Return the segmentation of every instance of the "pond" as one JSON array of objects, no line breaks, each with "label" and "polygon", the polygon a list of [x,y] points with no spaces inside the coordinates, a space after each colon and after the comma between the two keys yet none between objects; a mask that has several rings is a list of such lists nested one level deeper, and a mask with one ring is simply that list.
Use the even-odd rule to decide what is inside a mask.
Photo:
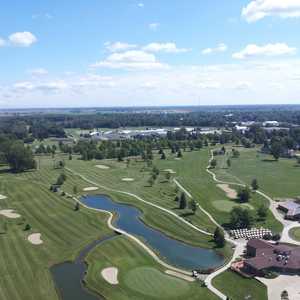
[{"label": "pond", "polygon": [[[108,197],[103,195],[89,195],[80,200],[89,207],[109,211],[117,214],[118,216],[115,221],[114,225],[119,228],[142,239],[149,246],[163,259],[170,264],[188,270],[213,268],[223,264],[224,259],[214,251],[212,250],[192,246],[171,238],[159,231],[148,226],[141,220],[142,212],[136,208],[132,206],[115,202]],[[83,281],[87,267],[84,261],[89,252],[98,245],[118,235],[114,234],[95,241],[82,250],[74,262],[67,262],[53,266],[51,269],[51,273],[55,282],[55,285],[59,295],[64,300],[99,300],[104,298],[99,295],[94,294],[85,288]]]},{"label": "pond", "polygon": [[163,259],[168,263],[174,266],[188,270],[214,268],[223,264],[224,260],[215,250],[208,249],[192,246],[177,240],[169,237],[163,233],[148,226],[141,220],[142,212],[136,208],[132,206],[115,202],[108,197],[103,195],[90,195],[80,199],[84,204],[90,207],[104,210],[116,213],[118,216],[114,224],[117,227],[129,233],[141,238]]}]

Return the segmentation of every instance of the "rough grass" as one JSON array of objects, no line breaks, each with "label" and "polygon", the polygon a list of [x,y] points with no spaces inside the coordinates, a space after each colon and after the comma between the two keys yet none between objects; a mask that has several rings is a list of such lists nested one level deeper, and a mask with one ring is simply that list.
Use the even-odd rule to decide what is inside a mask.
[{"label": "rough grass", "polygon": [[241,204],[233,200],[217,200],[212,202],[215,207],[219,210],[223,212],[230,212],[234,207],[238,206],[243,208],[247,208],[251,210],[253,210],[254,209],[251,204],[245,203]]},{"label": "rough grass", "polygon": [[268,300],[267,293],[267,288],[263,284],[259,282],[255,279],[249,279],[245,278],[234,272],[229,269],[213,279],[213,285],[225,294],[229,299],[236,300],[246,299],[259,300]]},{"label": "rough grass", "polygon": [[[300,173],[300,168],[295,159],[289,159],[281,158],[277,161],[273,160],[272,156],[259,153],[257,148],[252,148],[248,149],[244,148],[238,148],[241,157],[231,159],[231,167],[228,169],[226,165],[227,155],[223,156],[217,156],[218,161],[218,165],[216,169],[219,179],[230,180],[228,181],[238,182],[237,177],[241,179],[243,183],[250,184],[255,177],[257,179],[261,190],[262,190],[272,197],[281,197],[279,198],[295,197],[300,195],[299,189]],[[229,154],[231,151],[231,147],[227,147]]]},{"label": "rough grass", "polygon": [[[217,299],[207,288],[201,287],[199,282],[190,283],[183,280],[166,275],[163,268],[159,265],[139,247],[134,243],[121,236],[117,238],[106,242],[102,244],[95,249],[88,255],[87,260],[89,266],[86,278],[88,286],[95,291],[102,294],[105,298],[113,300],[146,299],[189,299],[193,300],[200,299],[206,299],[213,300]],[[119,278],[119,284],[113,287],[102,278],[101,274],[101,270],[111,266],[117,267],[119,270],[118,280]]]}]

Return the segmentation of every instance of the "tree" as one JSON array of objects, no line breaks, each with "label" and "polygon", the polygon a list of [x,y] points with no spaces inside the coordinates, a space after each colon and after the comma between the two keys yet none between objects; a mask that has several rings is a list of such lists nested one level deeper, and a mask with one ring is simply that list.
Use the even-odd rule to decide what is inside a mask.
[{"label": "tree", "polygon": [[79,202],[76,201],[75,205],[74,210],[77,211],[80,209],[80,205]]},{"label": "tree", "polygon": [[251,186],[254,191],[258,190],[259,188],[258,182],[257,179],[253,179],[251,183]]},{"label": "tree", "polygon": [[178,159],[179,158],[182,158],[182,153],[180,149],[177,154]]},{"label": "tree", "polygon": [[278,160],[280,156],[282,147],[281,146],[280,142],[276,141],[272,143],[270,148],[270,152],[276,161],[278,161]]},{"label": "tree", "polygon": [[225,246],[226,242],[224,235],[224,232],[219,228],[221,227],[217,227],[214,232],[214,242],[215,242],[217,247],[222,248]]},{"label": "tree", "polygon": [[77,195],[78,191],[77,185],[76,187],[74,184],[73,189],[73,194],[76,195]]},{"label": "tree", "polygon": [[193,214],[195,214],[198,207],[196,201],[193,199],[192,199],[189,204],[189,208],[192,210]]},{"label": "tree", "polygon": [[212,159],[210,163],[211,168],[215,168],[217,165],[217,160],[216,159]]},{"label": "tree", "polygon": [[31,230],[31,225],[27,223],[24,228],[24,231],[28,231]]},{"label": "tree", "polygon": [[228,158],[226,162],[227,163],[227,167],[230,168],[231,166],[231,160]]},{"label": "tree", "polygon": [[263,205],[259,206],[259,207],[257,211],[257,215],[258,215],[260,219],[265,220],[267,216],[268,211],[268,207],[264,205]]},{"label": "tree", "polygon": [[179,202],[179,200],[180,200],[178,195],[176,195],[176,197],[174,199],[175,202]]},{"label": "tree", "polygon": [[250,190],[248,186],[242,188],[240,188],[238,192],[238,197],[241,203],[242,202],[248,202],[250,198]]},{"label": "tree", "polygon": [[61,173],[57,179],[56,184],[59,185],[63,185],[63,183],[64,183],[66,179],[66,175],[63,173]]},{"label": "tree", "polygon": [[180,198],[179,205],[179,209],[185,209],[187,205],[187,201],[186,198],[185,193],[182,192]]},{"label": "tree", "polygon": [[232,209],[230,213],[230,220],[229,224],[231,228],[237,229],[242,228],[250,228],[253,223],[255,219],[253,213],[249,209],[240,207],[237,206]]},{"label": "tree", "polygon": [[164,152],[162,152],[161,157],[162,160],[165,160],[166,158],[166,156]]},{"label": "tree", "polygon": [[36,167],[36,163],[33,157],[32,152],[29,148],[25,147],[24,146],[21,142],[14,142],[9,146],[8,151],[6,154],[6,160],[7,162],[10,166],[13,172],[22,172],[26,170],[35,169]]},{"label": "tree", "polygon": [[72,154],[69,154],[69,160],[72,160]]}]

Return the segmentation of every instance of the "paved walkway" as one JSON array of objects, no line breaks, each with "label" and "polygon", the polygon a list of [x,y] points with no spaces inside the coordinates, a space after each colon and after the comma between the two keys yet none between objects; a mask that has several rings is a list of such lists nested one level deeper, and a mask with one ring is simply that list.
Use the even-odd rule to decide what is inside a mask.
[{"label": "paved walkway", "polygon": [[274,279],[269,279],[258,277],[255,278],[267,286],[268,294],[268,299],[273,300],[281,300],[281,295],[282,291],[287,290],[289,297],[290,300],[300,300],[300,287],[299,283],[300,281],[300,277],[297,275],[281,275]]}]

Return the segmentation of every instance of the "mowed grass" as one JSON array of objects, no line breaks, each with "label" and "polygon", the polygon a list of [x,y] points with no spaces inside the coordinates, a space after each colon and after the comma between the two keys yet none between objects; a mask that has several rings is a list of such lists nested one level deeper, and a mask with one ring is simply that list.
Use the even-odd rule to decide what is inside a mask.
[{"label": "mowed grass", "polygon": [[[247,184],[251,184],[251,181],[255,178],[257,179],[261,190],[265,192],[270,196],[274,198],[278,197],[281,198],[295,197],[300,195],[299,187],[300,175],[300,168],[295,159],[280,158],[279,161],[275,161],[272,156],[264,154],[258,152],[259,148],[252,148],[248,149],[244,148],[238,148],[241,157],[231,159],[231,167],[227,169],[226,162],[228,156],[217,156],[218,161],[218,165],[216,169],[218,178],[222,180],[227,180],[235,182],[239,182],[238,178],[243,182]],[[231,147],[227,147],[228,152],[231,153]]]},{"label": "mowed grass", "polygon": [[225,212],[230,212],[233,208],[238,206],[239,207],[246,208],[251,210],[255,209],[250,205],[251,204],[245,203],[240,204],[233,200],[215,200],[217,201],[213,201],[213,205],[219,210]]},{"label": "mowed grass", "polygon": [[300,241],[300,228],[292,228],[289,232],[288,234],[295,240]]},{"label": "mowed grass", "polygon": [[245,278],[234,272],[230,270],[227,270],[219,275],[213,279],[213,285],[218,289],[230,299],[235,300],[247,299],[258,300],[268,300],[267,293],[267,288],[261,283],[255,279],[249,279]]},{"label": "mowed grass", "polygon": [[[206,299],[213,300],[218,298],[206,288],[201,286],[200,282],[194,282],[192,283],[164,274],[165,269],[159,265],[147,254],[133,242],[124,237],[120,236],[112,240],[107,241],[99,246],[90,253],[87,258],[88,268],[86,279],[88,287],[101,294],[106,298],[112,300],[127,300],[132,299],[136,300],[145,299],[192,299]],[[112,286],[103,279],[101,275],[101,270],[108,267],[117,267],[119,271],[118,278],[120,284]]]},{"label": "mowed grass", "polygon": [[[23,217],[12,220],[0,215],[0,222],[2,226],[0,237],[0,300],[59,300],[49,270],[50,265],[73,259],[83,247],[97,238],[109,234],[106,224],[106,215],[84,209],[74,212],[74,202],[49,191],[50,182],[60,173],[50,168],[43,168],[37,171],[18,174],[0,173],[0,194],[5,194],[8,198],[0,201],[0,209],[13,209]],[[38,246],[32,244],[27,240],[28,234],[40,232],[44,243]],[[30,224],[32,228],[28,231],[24,231],[25,224]]]},{"label": "mowed grass", "polygon": [[[181,210],[178,209],[178,203],[174,201],[176,194],[180,195],[181,191],[176,190],[176,186],[172,179],[167,182],[164,170],[171,169],[177,172],[171,176],[181,179],[180,175],[184,173],[182,169],[188,173],[185,178],[190,178],[193,182],[205,172],[206,179],[210,182],[211,180],[206,172],[200,169],[197,158],[201,157],[203,161],[208,160],[207,151],[184,152],[184,157],[180,160],[176,160],[176,157],[168,152],[166,160],[161,160],[159,155],[155,155],[152,166],[148,168],[147,164],[139,159],[131,159],[129,166],[124,162],[118,162],[115,160],[88,161],[88,162],[76,159],[67,162],[68,167],[96,183],[103,186],[122,191],[133,193],[141,197],[145,200],[159,205],[173,211],[187,220],[201,228],[212,233],[216,227],[199,208],[194,216],[189,209]],[[170,215],[141,202],[133,197],[127,196],[120,193],[116,193],[103,189],[101,189],[93,193],[103,192],[111,196],[117,201],[132,204],[139,208],[143,211],[143,220],[149,225],[157,229],[162,231],[171,237],[176,238],[193,245],[209,248],[215,247],[211,237],[196,231]],[[148,181],[153,165],[160,169],[160,173],[154,185],[149,187]],[[217,192],[220,198],[221,193],[215,185],[211,183],[210,187],[214,190],[211,193],[211,199],[214,200]],[[224,249],[218,249],[227,259],[232,252],[229,246]],[[201,202],[195,193],[194,186],[187,186],[188,190],[195,196],[195,200]],[[135,178],[134,182],[124,182],[121,178]],[[95,165],[104,165],[109,166],[109,169],[99,169]],[[202,184],[201,188],[205,190],[209,188]],[[192,170],[198,173],[196,176],[190,172]],[[228,214],[223,213],[223,217],[228,218]],[[193,169],[195,164],[197,169]],[[92,185],[87,183],[87,186]]]}]

